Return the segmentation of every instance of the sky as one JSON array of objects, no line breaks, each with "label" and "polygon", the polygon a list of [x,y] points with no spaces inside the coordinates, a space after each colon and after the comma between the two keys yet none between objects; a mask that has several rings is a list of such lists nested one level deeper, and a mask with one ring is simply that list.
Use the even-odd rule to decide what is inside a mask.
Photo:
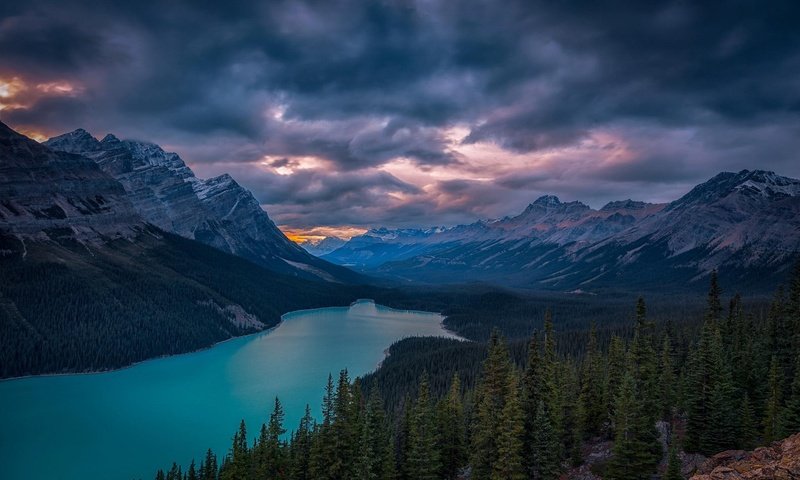
[{"label": "sky", "polygon": [[720,171],[765,169],[800,178],[800,3],[793,1],[539,1],[337,0],[315,1],[126,1],[30,0],[0,3],[0,120],[38,140],[81,127],[100,137],[111,131],[119,137],[151,141],[180,154],[201,178],[229,173],[253,193],[277,224],[293,235],[353,235],[367,228],[451,225],[516,214],[542,194],[556,194],[564,201],[580,200],[596,208],[609,201],[628,198],[656,202],[671,201]]}]

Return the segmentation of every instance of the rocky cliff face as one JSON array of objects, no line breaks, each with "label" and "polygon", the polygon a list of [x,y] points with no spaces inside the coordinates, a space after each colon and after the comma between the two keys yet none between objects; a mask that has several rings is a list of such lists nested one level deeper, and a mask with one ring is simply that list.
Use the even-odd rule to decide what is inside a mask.
[{"label": "rocky cliff face", "polygon": [[24,251],[26,240],[55,240],[61,242],[86,242],[99,243],[109,239],[122,238],[131,238],[145,229],[146,225],[131,204],[122,185],[87,158],[63,152],[56,152],[12,130],[0,122],[0,231],[6,239],[15,238],[21,243],[20,248]]},{"label": "rocky cliff face", "polygon": [[693,480],[768,480],[787,480],[800,478],[800,432],[781,441],[775,442],[767,447],[759,448],[751,452],[739,451],[726,451],[712,457],[705,462],[691,478]]},{"label": "rocky cliff face", "polygon": [[148,222],[162,229],[248,259],[263,266],[282,273],[332,281],[352,281],[358,277],[352,272],[314,257],[284,236],[261,207],[253,195],[228,175],[203,180],[198,178],[177,154],[168,152],[151,143],[119,139],[109,134],[100,142],[84,130],[80,129],[48,140],[45,144],[54,150],[83,155],[95,161],[103,171],[111,175],[122,184],[136,211]]}]

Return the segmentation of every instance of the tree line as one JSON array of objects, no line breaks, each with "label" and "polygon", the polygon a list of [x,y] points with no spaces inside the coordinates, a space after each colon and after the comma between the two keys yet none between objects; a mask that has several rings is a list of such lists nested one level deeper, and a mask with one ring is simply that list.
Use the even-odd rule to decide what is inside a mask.
[{"label": "tree line", "polygon": [[[542,331],[534,334],[524,349],[505,341],[496,330],[485,345],[459,342],[481,366],[473,385],[463,385],[472,360],[452,366],[455,375],[442,386],[441,372],[435,378],[439,388],[431,389],[432,377],[425,371],[415,379],[415,395],[408,394],[399,402],[382,400],[379,381],[370,386],[342,370],[336,383],[330,377],[325,389],[320,422],[312,418],[308,409],[296,429],[286,436],[281,403],[276,399],[269,420],[251,441],[242,422],[228,453],[219,460],[210,449],[199,464],[182,471],[179,465],[157,473],[156,480],[323,479],[456,479],[466,475],[475,480],[524,479],[554,479],[571,466],[583,462],[581,448],[587,441],[613,439],[612,458],[595,469],[603,478],[625,480],[651,478],[656,473],[669,480],[681,478],[678,450],[709,455],[731,448],[749,449],[800,431],[800,266],[787,289],[779,289],[765,318],[745,313],[740,295],[733,295],[725,309],[716,273],[711,276],[705,312],[698,325],[656,325],[649,320],[644,298],[637,301],[631,336],[612,335],[606,347],[601,346],[593,326],[581,355],[559,353],[553,318],[547,313]],[[666,452],[657,427],[670,433]],[[686,343],[675,341],[689,332],[694,336]]]}]

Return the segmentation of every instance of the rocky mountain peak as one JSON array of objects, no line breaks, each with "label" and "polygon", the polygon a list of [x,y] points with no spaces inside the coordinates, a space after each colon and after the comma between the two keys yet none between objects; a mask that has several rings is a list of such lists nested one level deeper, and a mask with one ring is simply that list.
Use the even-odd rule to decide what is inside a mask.
[{"label": "rocky mountain peak", "polygon": [[668,211],[698,205],[707,205],[720,200],[732,194],[740,194],[751,198],[778,199],[789,196],[793,197],[800,196],[800,181],[795,179],[781,176],[770,171],[760,170],[743,170],[737,173],[729,172],[723,172],[713,177],[709,180],[696,186],[688,193],[668,206]]},{"label": "rocky mountain peak", "polygon": [[119,143],[120,141],[116,136],[110,133],[109,132],[101,141],[101,143],[108,144],[110,144]]},{"label": "rocky mountain peak", "polygon": [[94,137],[81,127],[75,130],[50,139],[44,144],[55,150],[63,151],[71,153],[81,153],[98,150],[100,147],[100,142]]},{"label": "rocky mountain peak", "polygon": [[562,203],[558,197],[554,195],[544,195],[535,200],[529,207],[536,205],[536,206],[551,207],[561,205]]}]

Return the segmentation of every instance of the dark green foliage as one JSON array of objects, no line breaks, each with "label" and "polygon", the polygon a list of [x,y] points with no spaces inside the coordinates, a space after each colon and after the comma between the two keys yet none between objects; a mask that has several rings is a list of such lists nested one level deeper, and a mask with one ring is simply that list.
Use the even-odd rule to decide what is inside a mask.
[{"label": "dark green foliage", "polygon": [[523,444],[525,431],[524,426],[524,420],[520,398],[520,391],[516,373],[510,371],[507,376],[507,394],[499,422],[500,426],[499,435],[497,439],[497,458],[493,465],[491,476],[492,480],[522,480],[526,478],[525,466],[523,460]]},{"label": "dark green foliage", "polygon": [[476,397],[476,411],[472,442],[472,455],[471,462],[473,478],[481,480],[490,478],[498,458],[498,441],[502,426],[500,422],[508,394],[508,377],[512,371],[508,351],[498,332],[494,332],[489,342],[487,359],[484,363],[482,381],[477,388]]},{"label": "dark green foliage", "polygon": [[560,474],[559,441],[553,428],[552,423],[551,416],[547,410],[545,402],[542,399],[537,407],[534,417],[531,451],[533,460],[532,477],[537,480],[553,480],[558,478]]},{"label": "dark green foliage", "polygon": [[407,473],[412,478],[422,480],[434,480],[439,478],[440,462],[438,447],[438,435],[434,409],[430,397],[427,375],[423,374],[420,383],[418,397],[412,409],[409,428],[409,433],[407,463]]},{"label": "dark green foliage", "polygon": [[669,451],[669,455],[668,459],[667,468],[663,480],[685,480],[681,472],[681,463],[678,454],[677,448],[674,446],[672,446]]},{"label": "dark green foliage", "polygon": [[457,478],[461,469],[467,464],[466,434],[464,409],[461,397],[461,383],[458,376],[454,374],[448,394],[439,402],[438,417],[439,428],[438,433],[441,444],[440,457],[441,470],[440,477],[447,480],[453,480]]},{"label": "dark green foliage", "polygon": [[634,480],[648,477],[654,470],[659,458],[654,453],[649,430],[654,428],[638,401],[636,383],[633,373],[629,370],[623,377],[615,404],[615,433],[613,455],[608,468],[608,478],[615,480]]}]

